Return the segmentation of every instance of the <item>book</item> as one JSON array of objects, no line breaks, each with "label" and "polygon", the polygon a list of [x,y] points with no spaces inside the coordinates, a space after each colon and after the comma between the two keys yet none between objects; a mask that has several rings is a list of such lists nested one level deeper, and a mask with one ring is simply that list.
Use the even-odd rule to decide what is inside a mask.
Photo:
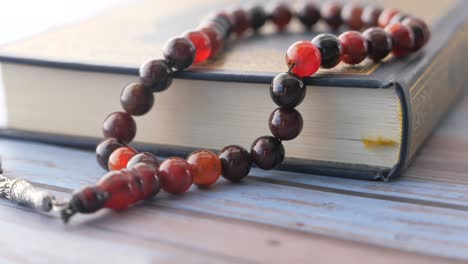
[{"label": "book", "polygon": [[[322,70],[306,80],[307,96],[299,108],[304,120],[304,127],[300,136],[292,141],[284,142],[287,158],[279,169],[335,176],[386,180],[399,175],[411,162],[418,150],[441,118],[458,97],[467,81],[466,70],[463,66],[467,60],[468,30],[465,11],[468,6],[467,1],[403,1],[391,6],[425,19],[430,25],[433,35],[432,39],[422,51],[403,59],[396,59],[390,56],[380,64],[367,60],[356,66],[342,64],[332,70]],[[215,1],[196,3],[175,0],[163,3],[150,1],[124,4],[92,18],[58,28],[0,48],[0,56],[7,108],[7,125],[0,130],[0,135],[84,148],[94,148],[101,135],[102,122],[109,113],[121,110],[119,99],[121,89],[129,83],[138,80],[138,66],[148,58],[160,58],[164,41],[197,25],[208,10],[220,10],[226,7],[226,3]],[[323,25],[318,25],[313,32],[304,32],[298,22],[292,22],[287,33],[274,33],[273,25],[267,25],[258,36],[253,34],[239,40],[231,41],[220,56],[208,62],[178,73],[170,89],[156,95],[155,106],[150,113],[136,119],[138,129],[135,148],[164,156],[174,155],[185,156],[192,150],[202,148],[216,150],[230,144],[238,144],[248,149],[255,138],[270,134],[267,121],[270,114],[276,107],[269,97],[269,83],[276,74],[287,71],[283,52],[295,41],[313,38],[314,34],[330,31]]]}]

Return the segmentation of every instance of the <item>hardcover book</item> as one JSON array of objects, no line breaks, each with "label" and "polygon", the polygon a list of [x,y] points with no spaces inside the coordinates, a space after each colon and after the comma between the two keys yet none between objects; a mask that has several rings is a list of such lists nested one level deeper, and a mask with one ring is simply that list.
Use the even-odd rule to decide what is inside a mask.
[{"label": "hardcover book", "polygon": [[[280,169],[335,176],[387,180],[400,174],[409,165],[420,147],[442,117],[459,96],[467,82],[465,63],[468,59],[468,25],[466,21],[468,2],[454,0],[434,1],[383,1],[385,6],[398,8],[423,19],[431,25],[432,38],[424,49],[404,59],[396,59],[390,56],[379,64],[368,60],[354,66],[342,64],[332,70],[322,70],[306,80],[307,96],[299,108],[304,120],[304,127],[300,136],[292,141],[284,142],[287,157]],[[84,21],[60,27],[38,35],[0,48],[0,59],[4,83],[8,123],[0,131],[2,136],[23,138],[82,148],[94,148],[101,135],[100,129],[105,116],[113,111],[121,111],[119,100],[121,89],[129,83],[138,79],[138,66],[148,58],[160,58],[164,41],[196,26],[208,9],[215,11],[234,5],[229,1],[174,1],[126,3]],[[313,32],[304,32],[299,23],[293,22],[285,33],[275,33],[273,26],[268,24],[259,34],[248,34],[243,39],[230,41],[221,55],[205,63],[176,74],[176,79],[168,91],[156,94],[155,106],[149,114],[136,118],[138,129],[136,148],[164,156],[173,155],[186,155],[194,149],[205,148],[216,150],[228,144],[236,144],[249,148],[252,141],[259,136],[270,134],[267,121],[270,114],[276,107],[269,97],[269,83],[277,73],[288,71],[283,57],[289,45],[298,40],[312,39],[316,34],[329,31],[326,26],[318,23]]]}]

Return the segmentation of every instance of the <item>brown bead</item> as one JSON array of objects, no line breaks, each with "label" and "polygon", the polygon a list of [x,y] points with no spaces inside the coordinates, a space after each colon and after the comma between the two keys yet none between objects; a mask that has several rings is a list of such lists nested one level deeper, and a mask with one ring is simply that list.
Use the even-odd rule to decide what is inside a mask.
[{"label": "brown bead", "polygon": [[390,24],[390,22],[393,18],[395,16],[399,13],[399,10],[395,9],[386,9],[382,11],[378,19],[378,23],[379,27],[384,28],[388,25]]},{"label": "brown bead", "polygon": [[250,28],[250,22],[248,13],[244,10],[240,8],[233,11],[230,17],[232,26],[233,26],[233,31],[238,35],[236,36],[240,36],[246,31]]},{"label": "brown bead", "polygon": [[138,178],[140,191],[141,193],[140,200],[146,200],[151,198],[157,194],[160,190],[160,186],[159,181],[157,177],[158,171],[154,166],[142,163],[139,163],[131,167],[134,171],[134,175]]},{"label": "brown bead", "polygon": [[137,116],[143,115],[150,111],[154,103],[154,97],[152,92],[148,86],[145,86],[137,82],[133,82],[135,83],[131,83],[123,89],[120,97],[120,101],[123,108],[127,113],[132,115]]},{"label": "brown bead", "polygon": [[386,26],[385,31],[392,37],[392,52],[395,57],[399,58],[404,57],[408,55],[413,51],[414,43],[414,37],[413,32],[410,27],[407,26],[400,23],[395,23],[397,24],[393,24]]},{"label": "brown bead", "polygon": [[329,25],[329,27],[335,30],[339,28],[342,24],[341,12],[342,8],[341,4],[337,2],[335,2],[329,1],[331,2],[327,2],[322,6],[321,11],[321,16],[324,21]]},{"label": "brown bead", "polygon": [[108,198],[108,194],[98,186],[89,186],[91,187],[86,187],[74,193],[69,203],[72,210],[76,212],[83,213],[92,213],[104,207],[105,203],[106,203]]},{"label": "brown bead", "polygon": [[283,145],[280,140],[274,137],[270,136],[262,136],[255,140],[252,145],[250,153],[252,160],[258,167],[265,170],[269,170],[279,166],[284,159],[285,155],[285,150]]},{"label": "brown bead", "polygon": [[381,7],[373,5],[369,5],[365,7],[362,13],[361,19],[363,22],[364,26],[369,27],[374,27],[378,26],[378,21],[379,17],[383,10]]},{"label": "brown bead", "polygon": [[276,26],[278,30],[279,31],[283,31],[287,26],[291,20],[292,18],[292,13],[288,6],[284,4],[280,4],[275,7],[271,13],[270,19]]},{"label": "brown bead", "polygon": [[114,112],[108,116],[105,120],[103,124],[103,133],[104,137],[110,137],[115,138],[120,141],[124,143],[128,143],[132,141],[136,134],[136,124],[132,117],[128,113],[120,112]]},{"label": "brown bead", "polygon": [[408,26],[412,30],[414,37],[414,44],[413,51],[416,51],[420,49],[429,41],[431,34],[429,28],[426,23],[422,20],[417,18],[411,17],[407,17],[409,18],[404,19],[402,23],[404,25]]},{"label": "brown bead", "polygon": [[273,79],[270,88],[270,95],[272,99],[278,106],[286,108],[293,108],[297,106],[302,102],[305,97],[306,93],[306,86],[303,81],[299,78],[291,74],[287,73],[280,73]]},{"label": "brown bead", "polygon": [[309,29],[317,23],[321,17],[319,8],[313,3],[311,2],[304,2],[300,8],[298,10],[296,15],[302,24],[306,29]]},{"label": "brown bead", "polygon": [[218,156],[221,162],[222,170],[222,176],[226,179],[232,182],[238,182],[240,181],[249,174],[251,167],[251,158],[249,152],[240,146],[235,145],[231,145],[223,148],[220,152]]},{"label": "brown bead", "polygon": [[346,4],[343,8],[341,12],[341,16],[343,20],[349,27],[350,28],[354,30],[358,30],[362,28],[364,24],[362,20],[363,7],[359,5],[352,3],[348,4]]},{"label": "brown bead", "polygon": [[178,70],[181,70],[190,67],[193,63],[195,58],[196,52],[195,47],[191,41],[186,38],[182,37],[177,37],[171,39],[165,43],[163,50],[164,58],[168,65]]},{"label": "brown bead", "polygon": [[124,146],[124,145],[114,138],[105,138],[97,145],[96,150],[96,159],[98,163],[103,169],[108,170],[108,164],[109,158],[113,151],[119,148]]},{"label": "brown bead", "polygon": [[299,135],[302,130],[303,126],[303,119],[300,113],[295,109],[278,108],[271,113],[269,120],[269,126],[270,130],[275,137],[281,140],[291,140],[295,138]]},{"label": "brown bead", "polygon": [[140,163],[142,163],[153,166],[153,167],[157,168],[159,167],[161,162],[157,157],[150,153],[146,152],[141,152],[143,153],[139,153],[131,158],[128,162],[127,164],[127,168],[133,167],[134,166]]},{"label": "brown bead", "polygon": [[363,32],[363,37],[367,40],[368,46],[368,57],[375,61],[379,61],[386,57],[392,50],[392,40],[389,34],[384,30],[378,27],[370,28]]},{"label": "brown bead", "polygon": [[150,59],[142,64],[139,70],[140,77],[140,81],[141,81],[143,85],[150,87],[152,92],[160,92],[166,90],[172,83],[173,79],[172,75],[172,71],[164,60],[156,59]]},{"label": "brown bead", "polygon": [[357,64],[361,62],[366,58],[367,54],[367,41],[359,32],[355,31],[347,31],[340,35],[339,37],[343,50],[343,54],[342,61],[348,64],[353,65]]}]

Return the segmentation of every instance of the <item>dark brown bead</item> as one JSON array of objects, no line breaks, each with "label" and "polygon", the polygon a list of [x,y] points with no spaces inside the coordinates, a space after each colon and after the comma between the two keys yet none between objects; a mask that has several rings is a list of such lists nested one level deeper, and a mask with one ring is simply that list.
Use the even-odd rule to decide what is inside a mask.
[{"label": "dark brown bead", "polygon": [[131,83],[123,89],[121,94],[120,101],[123,108],[127,113],[132,115],[137,116],[143,115],[150,111],[154,103],[154,97],[152,92],[149,87],[137,82],[133,82],[135,83]]},{"label": "dark brown bead", "polygon": [[321,67],[329,69],[334,67],[340,63],[343,55],[342,48],[341,44],[338,38],[334,35],[327,33],[323,33],[325,34],[320,34],[315,37],[312,41],[313,44],[319,48],[321,55]]},{"label": "dark brown bead", "polygon": [[272,99],[278,106],[286,108],[293,108],[300,104],[303,100],[306,94],[306,86],[303,81],[299,78],[291,74],[287,73],[281,73],[276,76],[272,81],[270,88],[270,95]]},{"label": "dark brown bead", "polygon": [[171,39],[165,43],[163,50],[164,58],[168,65],[178,70],[181,70],[187,68],[193,64],[195,58],[196,52],[195,47],[191,41],[186,38],[182,37],[177,37]]},{"label": "dark brown bead", "polygon": [[298,10],[297,12],[297,16],[301,23],[303,24],[306,29],[309,29],[317,23],[321,17],[319,8],[313,3],[309,2],[305,2]]},{"label": "dark brown bead", "polygon": [[249,15],[248,14],[245,10],[241,9],[237,9],[232,12],[232,13],[230,17],[232,26],[233,26],[233,31],[239,36],[249,29],[250,25]]},{"label": "dark brown bead", "polygon": [[414,46],[413,50],[416,51],[423,47],[429,40],[431,35],[429,28],[426,23],[422,20],[417,18],[411,17],[407,17],[409,18],[404,19],[402,23],[404,25],[408,26],[412,30],[414,37]]},{"label": "dark brown bead", "polygon": [[410,27],[407,26],[400,23],[391,24],[385,27],[385,31],[391,36],[392,40],[392,52],[395,57],[399,58],[404,57],[408,55],[413,51],[414,43],[414,37],[413,32]]},{"label": "dark brown bead", "polygon": [[254,6],[248,10],[249,20],[250,20],[252,29],[256,31],[260,29],[265,23],[267,20],[267,16],[263,7],[259,6]]},{"label": "dark brown bead", "polygon": [[119,148],[124,146],[124,145],[114,138],[105,138],[97,145],[96,150],[96,159],[98,163],[103,169],[108,170],[108,162],[109,158],[113,151]]},{"label": "dark brown bead", "polygon": [[269,127],[272,135],[281,140],[291,140],[295,138],[299,135],[302,130],[303,126],[303,119],[300,113],[295,109],[278,108],[271,113],[269,120]]},{"label": "dark brown bead", "polygon": [[287,26],[291,20],[292,18],[292,13],[288,6],[285,4],[280,4],[275,7],[271,13],[270,19],[276,26],[279,31],[283,31]]},{"label": "dark brown bead", "polygon": [[161,162],[157,157],[150,153],[146,152],[142,152],[134,156],[129,160],[127,164],[127,168],[133,167],[134,166],[139,163],[142,163],[153,166],[153,167],[158,168],[161,163]]},{"label": "dark brown bead", "polygon": [[235,145],[231,145],[226,147],[221,150],[218,156],[221,162],[222,170],[222,176],[228,180],[232,182],[238,182],[240,181],[249,174],[251,167],[251,160],[249,152],[243,148],[239,146]]},{"label": "dark brown bead", "polygon": [[172,83],[173,78],[172,75],[172,71],[169,67],[164,60],[155,59],[151,59],[142,64],[139,70],[140,78],[142,84],[149,87],[154,92],[160,92],[166,90]]},{"label": "dark brown bead", "polygon": [[383,10],[381,7],[372,5],[370,5],[365,7],[362,13],[361,19],[365,27],[374,27],[378,26],[378,21],[379,17]]},{"label": "dark brown bead", "polygon": [[262,136],[254,141],[251,147],[250,155],[253,162],[260,168],[265,170],[269,170],[279,166],[284,159],[285,155],[285,150],[283,145],[280,140],[274,137],[270,136]]},{"label": "dark brown bead", "polygon": [[76,212],[83,213],[92,213],[104,207],[105,203],[106,203],[108,198],[108,194],[103,190],[99,187],[95,186],[89,186],[91,187],[86,187],[74,193],[69,203],[72,210]]},{"label": "dark brown bead", "polygon": [[104,137],[110,137],[115,138],[120,141],[124,143],[128,143],[132,141],[136,134],[136,124],[132,117],[128,114],[123,112],[114,112],[108,116],[105,120],[103,124],[103,133]]},{"label": "dark brown bead", "polygon": [[362,28],[364,25],[362,19],[363,7],[359,5],[352,3],[348,4],[346,4],[343,8],[341,12],[341,16],[343,20],[349,27],[350,28],[354,30],[358,30]]},{"label": "dark brown bead", "polygon": [[386,57],[392,50],[392,40],[389,34],[384,30],[378,27],[370,28],[363,32],[363,37],[367,40],[368,48],[368,57],[375,61],[379,61]]},{"label": "dark brown bead", "polygon": [[329,27],[335,30],[339,28],[342,24],[341,12],[342,8],[341,4],[337,2],[333,2],[329,1],[331,2],[327,2],[322,6],[321,11],[321,16],[324,21],[329,25]]}]

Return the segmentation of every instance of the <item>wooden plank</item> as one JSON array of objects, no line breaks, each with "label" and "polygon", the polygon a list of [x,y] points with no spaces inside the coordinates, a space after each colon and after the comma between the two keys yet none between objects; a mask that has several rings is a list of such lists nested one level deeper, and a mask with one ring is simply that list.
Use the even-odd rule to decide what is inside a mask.
[{"label": "wooden plank", "polygon": [[[194,188],[184,196],[176,197],[163,194],[150,205],[157,207],[162,206],[187,212],[221,217],[223,219],[232,219],[310,234],[320,234],[342,239],[362,242],[431,255],[468,259],[468,252],[464,249],[468,248],[468,212],[431,206],[369,198],[311,189],[277,185],[250,180],[241,185],[232,185],[222,181],[213,190],[201,191]],[[0,140],[3,155],[5,172],[17,176],[24,176],[37,182],[73,189],[79,185],[94,183],[102,173],[95,163],[93,153],[37,144]],[[150,209],[143,207],[138,212],[145,212]],[[357,183],[369,183],[362,181],[353,181]],[[344,181],[342,188],[348,187]],[[135,225],[142,225],[139,221]],[[150,217],[151,213],[143,218]]]},{"label": "wooden plank", "polygon": [[371,261],[376,264],[411,263],[454,263],[458,262],[356,243],[347,242],[316,235],[308,235],[251,223],[214,217],[210,215],[195,214],[159,206],[139,206],[120,214],[107,211],[90,217],[78,217],[68,227],[54,220],[11,205],[7,202],[0,201],[0,233],[14,233],[14,236],[0,236],[0,262],[5,263],[15,262],[54,263],[228,263],[307,263],[311,261],[342,263],[351,259],[361,262]]}]

